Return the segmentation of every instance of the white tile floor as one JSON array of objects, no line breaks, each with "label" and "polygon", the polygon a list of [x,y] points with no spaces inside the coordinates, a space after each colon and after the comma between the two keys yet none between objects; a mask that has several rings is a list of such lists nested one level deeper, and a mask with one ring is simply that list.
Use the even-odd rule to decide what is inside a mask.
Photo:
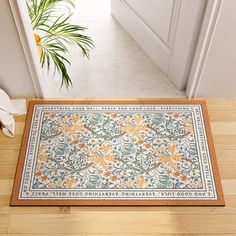
[{"label": "white tile floor", "polygon": [[91,52],[91,56],[89,60],[81,57],[81,52],[77,49],[73,49],[69,58],[71,62],[71,66],[68,70],[74,85],[68,89],[64,88],[60,88],[60,78],[57,77],[45,79],[45,84],[46,96],[49,98],[161,98],[165,97],[174,98],[185,97],[185,92],[177,90],[174,86],[138,45],[118,23],[114,20],[110,14],[110,0],[77,0],[77,6],[71,22],[79,24],[88,28],[86,33],[92,37],[95,43],[96,48]]}]

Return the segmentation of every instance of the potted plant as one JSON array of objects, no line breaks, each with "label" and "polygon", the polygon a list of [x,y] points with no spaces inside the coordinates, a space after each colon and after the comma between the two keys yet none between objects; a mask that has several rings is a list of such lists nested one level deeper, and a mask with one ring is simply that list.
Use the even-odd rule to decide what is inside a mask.
[{"label": "potted plant", "polygon": [[[71,11],[75,5],[75,0],[26,0],[27,5],[29,14],[34,32],[35,40],[39,50],[40,56],[40,62],[42,67],[46,66],[48,70],[53,66],[54,67],[54,71],[58,71],[60,73],[62,81],[61,85],[66,85],[67,89],[72,82],[67,70],[66,65],[70,65],[70,61],[66,58],[66,54],[69,52],[69,48],[71,45],[80,47],[83,55],[88,58],[90,50],[94,47],[93,40],[89,36],[83,35],[86,28],[81,26],[69,23],[68,19],[69,20],[72,14]],[[68,11],[59,12],[64,8],[68,8]]]}]

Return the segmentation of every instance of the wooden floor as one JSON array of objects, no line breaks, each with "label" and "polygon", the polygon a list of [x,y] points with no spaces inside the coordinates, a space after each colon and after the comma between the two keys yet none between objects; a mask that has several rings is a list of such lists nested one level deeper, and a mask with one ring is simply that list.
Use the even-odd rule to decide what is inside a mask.
[{"label": "wooden floor", "polygon": [[217,100],[211,100],[207,101],[216,151],[221,174],[226,204],[226,207],[9,207],[9,203],[21,139],[24,126],[25,116],[16,117],[16,134],[13,139],[7,138],[0,134],[0,236],[7,235],[19,235],[24,236],[39,235],[55,236],[70,235],[93,236],[97,235],[101,236],[110,235],[114,236],[169,235],[236,235],[236,100],[223,99]]}]

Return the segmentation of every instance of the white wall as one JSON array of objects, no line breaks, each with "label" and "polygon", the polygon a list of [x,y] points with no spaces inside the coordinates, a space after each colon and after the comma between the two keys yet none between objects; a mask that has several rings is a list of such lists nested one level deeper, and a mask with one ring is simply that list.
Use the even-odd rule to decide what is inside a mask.
[{"label": "white wall", "polygon": [[0,0],[0,88],[4,89],[7,93],[11,96],[17,97],[36,96],[35,90],[31,79],[30,74],[26,60],[17,30],[11,10],[10,5],[8,0]]},{"label": "white wall", "polygon": [[223,0],[212,38],[203,69],[200,80],[197,90],[196,97],[236,97],[236,24],[235,26],[236,19],[236,15],[235,11],[236,7],[236,0]]}]

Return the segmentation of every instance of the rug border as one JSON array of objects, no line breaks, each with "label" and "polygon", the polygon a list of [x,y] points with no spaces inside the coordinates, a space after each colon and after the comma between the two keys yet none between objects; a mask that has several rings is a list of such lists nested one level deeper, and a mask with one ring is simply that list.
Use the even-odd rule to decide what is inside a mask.
[{"label": "rug border", "polygon": [[[207,107],[205,100],[187,99],[128,99],[120,100],[113,99],[115,100],[33,100],[29,101],[28,110],[25,122],[25,126],[18,161],[10,203],[11,206],[50,206],[59,206],[64,205],[73,206],[77,205],[84,206],[97,206],[101,205],[106,206],[162,206],[166,205],[167,206],[224,206],[225,204],[219,170],[216,157],[211,130]],[[119,200],[50,200],[19,200],[18,198],[21,180],[21,175],[23,168],[28,140],[34,106],[37,104],[192,104],[201,105],[202,109],[204,123],[211,160],[212,167],[218,199],[216,200]]]}]

